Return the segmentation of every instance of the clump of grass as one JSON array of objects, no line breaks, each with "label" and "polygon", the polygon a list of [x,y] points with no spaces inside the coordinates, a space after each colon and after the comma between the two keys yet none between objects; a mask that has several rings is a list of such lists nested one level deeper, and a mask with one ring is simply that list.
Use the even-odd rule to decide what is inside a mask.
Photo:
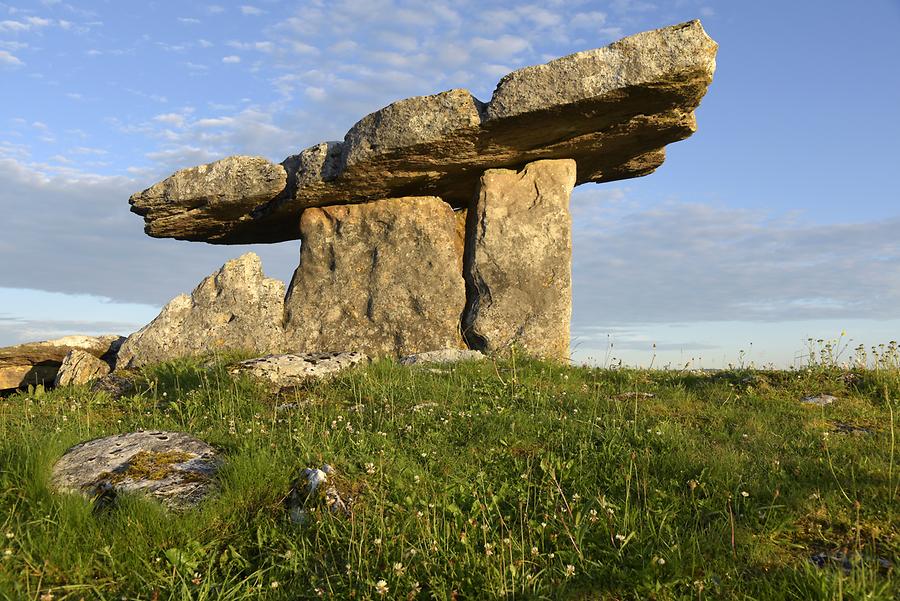
[{"label": "clump of grass", "polygon": [[[464,364],[435,371],[382,362],[276,397],[251,380],[229,376],[226,362],[183,360],[144,369],[136,394],[117,401],[83,387],[16,394],[0,402],[0,599],[113,599],[492,598],[743,599],[894,599],[898,591],[900,481],[893,446],[900,377],[897,370],[826,365],[787,372],[745,369],[714,373],[570,367],[519,358],[510,361]],[[83,498],[50,493],[46,482],[52,464],[68,446],[88,439],[143,428],[187,431],[218,447],[226,459],[218,493],[193,511],[175,514],[142,497],[124,497],[114,510],[97,517]],[[349,518],[313,505],[304,526],[292,523],[284,501],[301,469],[325,464],[335,466],[340,490],[354,500]],[[823,392],[839,397],[833,406],[813,408],[799,404],[800,397]],[[833,422],[864,425],[872,434],[855,435],[836,432]],[[848,559],[818,567],[811,559],[821,554]],[[149,458],[141,471],[156,475],[160,458]]]}]

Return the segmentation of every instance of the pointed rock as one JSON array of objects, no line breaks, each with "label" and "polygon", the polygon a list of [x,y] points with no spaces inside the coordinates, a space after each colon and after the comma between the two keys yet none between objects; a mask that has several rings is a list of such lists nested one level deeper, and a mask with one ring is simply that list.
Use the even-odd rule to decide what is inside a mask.
[{"label": "pointed rock", "polygon": [[264,276],[259,257],[254,253],[247,253],[239,258],[229,261],[215,273],[203,280],[190,295],[181,295],[170,301],[150,324],[128,337],[119,352],[117,367],[128,368],[184,357],[226,350],[247,350],[255,352],[270,352],[281,349],[284,283]]}]

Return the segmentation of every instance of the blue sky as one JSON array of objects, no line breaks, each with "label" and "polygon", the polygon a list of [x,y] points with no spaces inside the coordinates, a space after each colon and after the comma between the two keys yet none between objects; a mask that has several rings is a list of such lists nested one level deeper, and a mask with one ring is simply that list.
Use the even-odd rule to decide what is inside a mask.
[{"label": "blue sky", "polygon": [[802,360],[807,338],[845,337],[869,345],[900,339],[900,195],[896,186],[900,132],[900,3],[651,1],[433,2],[378,0],[200,2],[0,2],[0,320],[0,345],[76,333],[131,332],[150,320],[167,300],[191,288],[229,258],[251,249],[261,254],[268,274],[287,280],[297,262],[298,243],[247,247],[220,247],[146,237],[140,219],[128,212],[128,196],[178,169],[234,154],[258,154],[275,161],[322,140],[339,139],[358,118],[397,99],[464,86],[486,101],[500,76],[513,69],[604,44],[633,33],[699,17],[720,47],[716,77],[698,112],[699,130],[692,138],[669,147],[667,163],[647,178],[579,187],[573,196],[574,254],[573,355],[578,359],[713,367],[741,360],[787,366]]}]

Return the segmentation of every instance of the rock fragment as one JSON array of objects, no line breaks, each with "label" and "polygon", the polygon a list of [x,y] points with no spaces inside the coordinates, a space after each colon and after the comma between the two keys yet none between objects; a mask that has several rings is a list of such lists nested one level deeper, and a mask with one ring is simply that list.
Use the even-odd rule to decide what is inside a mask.
[{"label": "rock fragment", "polygon": [[253,253],[248,253],[236,259],[229,261],[215,273],[203,280],[190,295],[181,295],[169,302],[152,322],[128,338],[119,351],[117,367],[128,368],[184,357],[226,350],[246,350],[256,352],[269,352],[281,349],[284,282],[264,277],[259,257]]},{"label": "rock fragment", "polygon": [[480,192],[469,215],[464,273],[468,291],[467,307],[463,317],[463,330],[470,347],[489,353],[505,352],[515,343],[531,355],[559,360],[568,360],[571,307],[571,219],[569,211],[569,198],[575,182],[575,162],[570,159],[530,163],[521,171],[495,169],[486,171],[481,180]]},{"label": "rock fragment", "polygon": [[64,386],[82,384],[99,379],[110,373],[111,367],[108,363],[83,350],[73,349],[65,356],[55,377],[54,386]]}]

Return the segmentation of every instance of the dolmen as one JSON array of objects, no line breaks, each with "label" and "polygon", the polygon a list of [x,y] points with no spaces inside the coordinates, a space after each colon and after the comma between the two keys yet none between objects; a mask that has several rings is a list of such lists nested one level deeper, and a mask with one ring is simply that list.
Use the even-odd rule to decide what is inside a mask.
[{"label": "dolmen", "polygon": [[[131,211],[142,216],[148,236],[228,245],[300,240],[299,263],[288,286],[264,276],[258,257],[251,252],[227,263],[192,292],[172,300],[155,320],[128,338],[120,348],[114,365],[129,368],[182,356],[241,349],[264,354],[300,354],[299,366],[310,353],[360,352],[368,357],[402,357],[437,351],[472,350],[495,356],[516,349],[540,358],[567,360],[572,299],[570,194],[576,185],[616,181],[650,174],[664,162],[666,145],[689,137],[696,129],[695,111],[713,79],[717,46],[696,20],[627,37],[612,44],[514,71],[501,79],[488,103],[461,89],[400,100],[359,120],[340,141],[324,141],[274,164],[261,157],[235,156],[182,170],[130,197]],[[24,360],[9,381],[34,380],[39,364]]]}]

